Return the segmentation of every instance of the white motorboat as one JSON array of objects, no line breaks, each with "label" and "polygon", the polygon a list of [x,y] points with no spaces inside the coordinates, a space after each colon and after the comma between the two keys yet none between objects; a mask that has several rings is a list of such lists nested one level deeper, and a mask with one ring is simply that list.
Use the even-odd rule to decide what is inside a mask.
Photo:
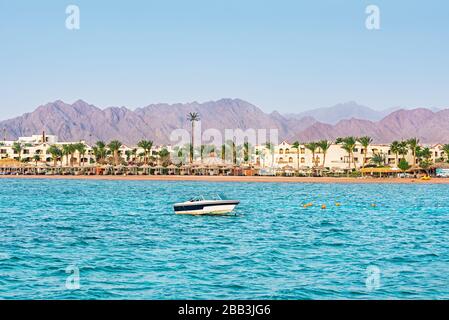
[{"label": "white motorboat", "polygon": [[231,213],[240,202],[236,200],[224,200],[218,195],[209,200],[204,198],[204,196],[199,196],[191,199],[185,202],[179,203],[174,204],[174,210],[176,214],[204,215],[222,215],[226,214]]}]

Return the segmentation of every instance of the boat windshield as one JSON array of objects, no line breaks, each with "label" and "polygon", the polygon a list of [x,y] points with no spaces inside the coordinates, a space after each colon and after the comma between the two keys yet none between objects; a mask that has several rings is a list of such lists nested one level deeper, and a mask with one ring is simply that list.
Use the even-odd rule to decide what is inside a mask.
[{"label": "boat windshield", "polygon": [[206,199],[202,196],[197,196],[192,198],[188,201],[190,202],[194,202],[203,201]]},{"label": "boat windshield", "polygon": [[221,194],[214,194],[213,196],[213,200],[222,200],[226,198]]},{"label": "boat windshield", "polygon": [[212,194],[206,198],[206,197],[202,195],[194,197],[190,199],[189,198],[189,202],[193,202],[204,201],[207,199],[214,200],[222,200],[226,198],[223,195],[219,194]]}]

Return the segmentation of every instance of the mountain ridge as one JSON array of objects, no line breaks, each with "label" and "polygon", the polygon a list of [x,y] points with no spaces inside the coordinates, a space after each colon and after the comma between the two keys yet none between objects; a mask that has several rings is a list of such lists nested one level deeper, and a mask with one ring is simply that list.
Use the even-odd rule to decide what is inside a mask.
[{"label": "mountain ridge", "polygon": [[[39,106],[33,111],[11,119],[0,121],[0,128],[5,128],[8,139],[16,139],[20,136],[27,136],[45,131],[49,134],[57,134],[61,141],[75,141],[84,140],[90,143],[100,140],[108,141],[119,138],[123,143],[135,145],[140,139],[150,139],[159,144],[170,144],[169,136],[172,131],[179,128],[190,130],[190,124],[185,116],[190,112],[200,112],[202,131],[212,127],[219,130],[230,129],[278,129],[280,140],[299,141],[304,142],[323,139],[333,140],[338,137],[350,135],[358,136],[369,135],[377,142],[385,143],[404,138],[419,137],[423,143],[449,143],[449,109],[431,110],[426,108],[406,109],[397,109],[378,120],[360,119],[356,115],[373,109],[350,102],[328,108],[323,108],[302,113],[287,115],[275,111],[266,113],[256,106],[244,100],[225,98],[216,101],[167,104],[167,103],[152,104],[132,110],[124,106],[119,107],[113,106],[102,109],[80,99],[71,104],[58,100]],[[311,114],[320,114],[324,110],[332,110],[327,123],[315,118]],[[343,110],[338,118],[338,106]],[[380,113],[375,113],[375,117],[380,117]]]}]

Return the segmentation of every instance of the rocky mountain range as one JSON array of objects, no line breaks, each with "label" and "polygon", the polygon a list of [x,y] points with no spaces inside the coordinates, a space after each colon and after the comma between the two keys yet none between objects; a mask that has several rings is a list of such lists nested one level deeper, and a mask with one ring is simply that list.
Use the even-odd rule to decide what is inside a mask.
[{"label": "rocky mountain range", "polygon": [[329,108],[317,109],[297,114],[283,115],[277,112],[267,114],[257,107],[241,99],[222,99],[204,103],[170,104],[155,104],[133,110],[123,107],[111,107],[102,109],[81,100],[68,104],[60,100],[40,106],[34,111],[15,118],[0,122],[0,128],[4,128],[8,139],[15,139],[19,137],[44,132],[57,135],[61,141],[74,141],[85,140],[90,143],[100,140],[109,141],[116,138],[124,143],[134,145],[141,139],[150,139],[159,144],[170,143],[169,136],[172,131],[179,128],[190,129],[190,124],[185,116],[190,112],[199,112],[202,129],[215,128],[219,130],[240,128],[269,129],[278,128],[280,139],[297,140],[304,142],[326,138],[332,140],[338,137],[350,135],[358,136],[367,135],[373,137],[376,142],[387,143],[393,140],[412,137],[419,137],[423,143],[449,142],[449,109],[433,110],[423,108],[410,110],[378,111],[350,102]]},{"label": "rocky mountain range", "polygon": [[320,122],[331,124],[336,124],[341,120],[354,118],[363,120],[378,121],[382,119],[389,114],[401,108],[392,108],[380,111],[358,104],[353,101],[345,103],[341,103],[330,107],[314,109],[295,114],[287,114],[284,116],[291,118],[300,119],[306,117],[310,117],[315,119]]}]

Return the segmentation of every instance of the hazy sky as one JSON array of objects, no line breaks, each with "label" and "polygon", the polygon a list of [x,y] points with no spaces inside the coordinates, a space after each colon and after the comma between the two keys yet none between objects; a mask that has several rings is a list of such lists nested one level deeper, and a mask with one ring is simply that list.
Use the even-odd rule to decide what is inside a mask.
[{"label": "hazy sky", "polygon": [[[398,106],[409,107],[421,106],[436,107],[449,107],[449,2],[444,0],[415,1],[345,0],[310,1],[216,0],[103,1],[99,0],[42,1],[0,0],[0,120],[34,110],[38,105],[59,99],[70,103],[80,98],[101,107],[124,105],[133,108],[159,102],[184,102],[213,100],[226,97],[248,100],[266,111],[296,112],[310,108],[328,106],[351,100],[379,109]],[[379,5],[381,17],[381,31],[365,29],[366,6],[370,4]],[[74,3],[80,7],[80,30],[72,31],[65,28],[66,6]]]}]

